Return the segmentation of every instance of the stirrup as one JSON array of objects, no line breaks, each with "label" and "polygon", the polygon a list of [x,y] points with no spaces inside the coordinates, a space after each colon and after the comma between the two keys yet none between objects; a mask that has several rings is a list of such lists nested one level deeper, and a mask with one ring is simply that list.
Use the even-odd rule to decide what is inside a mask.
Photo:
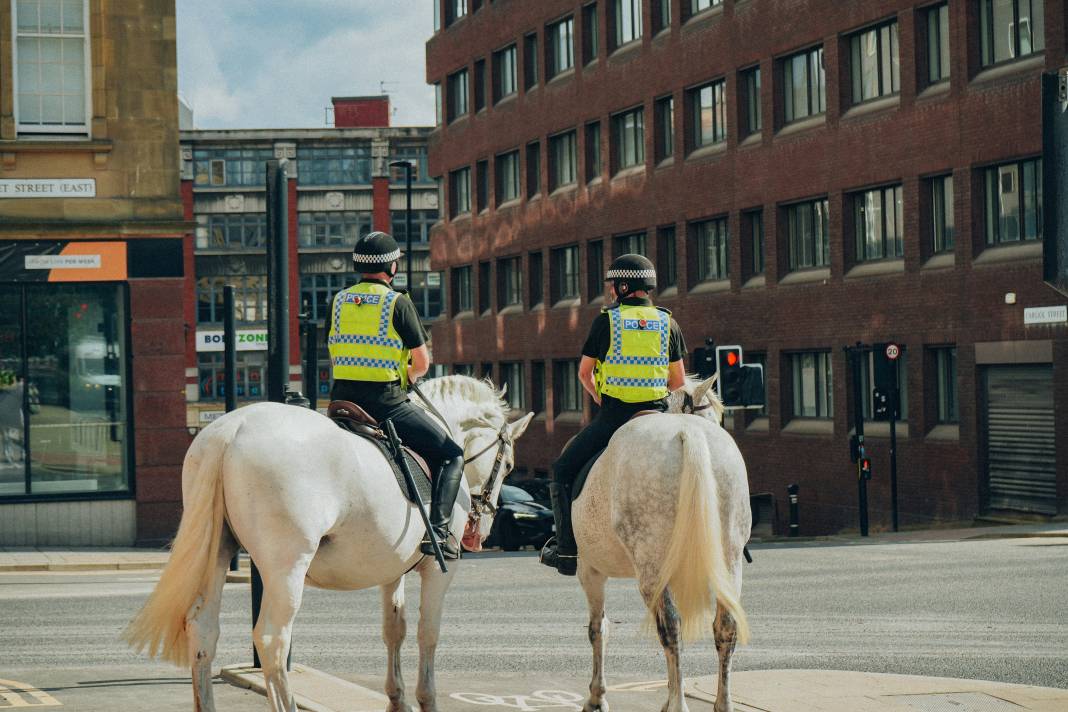
[{"label": "stirrup", "polygon": [[[454,535],[450,530],[446,536],[438,540],[439,547],[445,560],[459,560],[462,556],[462,548]],[[428,556],[435,556],[433,546],[428,532],[421,541],[420,548],[421,553]]]}]

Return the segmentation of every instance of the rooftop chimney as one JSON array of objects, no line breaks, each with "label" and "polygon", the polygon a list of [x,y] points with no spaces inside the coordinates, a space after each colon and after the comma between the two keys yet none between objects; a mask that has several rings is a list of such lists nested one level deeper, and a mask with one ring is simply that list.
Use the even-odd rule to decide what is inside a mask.
[{"label": "rooftop chimney", "polygon": [[390,102],[388,94],[375,96],[331,97],[334,110],[334,128],[371,128],[388,127],[390,123]]}]

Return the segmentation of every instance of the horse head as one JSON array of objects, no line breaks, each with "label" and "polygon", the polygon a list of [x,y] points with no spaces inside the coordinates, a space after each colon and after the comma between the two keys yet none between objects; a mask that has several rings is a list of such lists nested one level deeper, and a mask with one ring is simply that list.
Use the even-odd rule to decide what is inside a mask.
[{"label": "horse head", "polygon": [[725,409],[714,389],[717,375],[713,375],[710,379],[703,380],[691,376],[686,378],[683,387],[671,394],[669,401],[669,412],[691,414],[698,415],[721,425]]}]

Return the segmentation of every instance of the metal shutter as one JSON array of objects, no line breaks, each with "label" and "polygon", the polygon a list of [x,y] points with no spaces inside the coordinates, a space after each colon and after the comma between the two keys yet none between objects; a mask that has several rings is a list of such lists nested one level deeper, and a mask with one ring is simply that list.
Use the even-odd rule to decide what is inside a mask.
[{"label": "metal shutter", "polygon": [[1052,366],[995,366],[986,370],[987,402],[986,418],[987,436],[987,468],[989,487],[989,508],[1019,510],[1044,514],[1056,514],[1056,482]]}]

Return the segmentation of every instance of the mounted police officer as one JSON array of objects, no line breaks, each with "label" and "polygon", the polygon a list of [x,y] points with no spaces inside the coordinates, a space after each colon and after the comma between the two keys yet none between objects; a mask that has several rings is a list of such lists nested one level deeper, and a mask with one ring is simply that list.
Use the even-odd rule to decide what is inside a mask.
[{"label": "mounted police officer", "polygon": [[[431,524],[446,559],[458,559],[460,554],[459,544],[449,533],[450,520],[463,473],[463,450],[427,413],[410,402],[406,393],[408,384],[427,374],[430,358],[423,329],[415,305],[407,294],[391,287],[401,253],[396,241],[389,234],[375,231],[359,239],[353,250],[354,269],[361,274],[361,281],[335,295],[331,308],[328,343],[334,381],[331,398],[355,403],[380,422],[391,419],[402,441],[421,455],[434,473],[430,518]],[[422,554],[435,555],[428,535],[421,547]]]},{"label": "mounted police officer", "polygon": [[606,275],[615,302],[604,308],[594,321],[583,348],[578,373],[581,384],[600,407],[594,419],[570,441],[554,464],[550,487],[557,534],[542,550],[541,561],[565,575],[575,575],[577,568],[577,549],[571,523],[571,489],[575,478],[590,457],[605,448],[614,433],[640,410],[666,411],[668,394],[684,385],[686,348],[682,332],[667,310],[653,305],[649,295],[656,287],[655,267],[645,256],[627,253],[615,259]]}]

